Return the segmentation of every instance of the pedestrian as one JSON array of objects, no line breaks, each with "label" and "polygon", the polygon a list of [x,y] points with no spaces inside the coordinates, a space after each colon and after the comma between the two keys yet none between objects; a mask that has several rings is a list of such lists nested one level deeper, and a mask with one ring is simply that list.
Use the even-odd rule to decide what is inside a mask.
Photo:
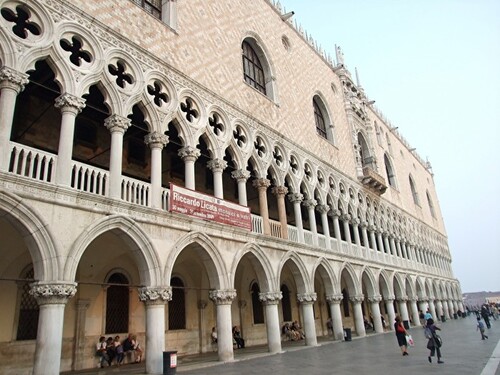
[{"label": "pedestrian", "polygon": [[328,318],[327,322],[326,323],[328,334],[332,334],[333,336],[333,323],[331,318]]},{"label": "pedestrian", "polygon": [[424,329],[426,325],[425,315],[422,310],[419,310],[419,316],[420,324]]},{"label": "pedestrian", "polygon": [[491,324],[489,318],[490,313],[489,310],[488,306],[485,304],[481,307],[481,311],[480,314],[484,320],[488,329],[492,328],[491,327]]},{"label": "pedestrian", "polygon": [[401,349],[403,357],[409,355],[407,348],[408,343],[407,342],[406,337],[408,334],[399,316],[396,316],[394,325],[395,333],[397,338],[398,344]]},{"label": "pedestrian", "polygon": [[427,320],[427,325],[425,331],[425,336],[428,340],[427,347],[430,351],[428,358],[429,363],[432,363],[432,358],[436,352],[438,360],[438,364],[445,363],[441,359],[441,349],[442,343],[441,339],[439,335],[437,335],[436,330],[442,330],[435,325],[432,318]]},{"label": "pedestrian", "polygon": [[430,309],[427,309],[425,314],[424,315],[425,325],[427,325],[427,323],[426,323],[428,319],[432,319],[432,315],[429,310]]},{"label": "pedestrian", "polygon": [[477,329],[475,330],[479,330],[481,334],[482,340],[488,339],[488,336],[484,334],[485,332],[485,326],[483,322],[482,322],[480,317],[478,315],[477,320]]}]

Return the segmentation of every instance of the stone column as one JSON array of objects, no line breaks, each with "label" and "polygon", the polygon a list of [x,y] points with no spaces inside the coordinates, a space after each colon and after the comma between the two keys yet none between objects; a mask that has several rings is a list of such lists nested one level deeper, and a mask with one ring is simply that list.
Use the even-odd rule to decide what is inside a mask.
[{"label": "stone column", "polygon": [[418,304],[419,310],[423,312],[425,314],[427,310],[428,306],[428,302],[423,296],[423,298],[419,300]]},{"label": "stone column", "polygon": [[396,316],[394,308],[394,297],[390,297],[386,298],[385,302],[386,304],[386,308],[388,316],[388,323],[390,330],[394,331],[395,316]]},{"label": "stone column", "polygon": [[224,170],[227,166],[227,162],[222,159],[214,159],[207,162],[207,167],[213,172],[214,188],[214,196],[217,198],[222,199],[224,198],[223,191],[223,183],[222,174]]},{"label": "stone column", "polygon": [[458,310],[459,310],[458,304],[456,300],[452,300],[454,301],[451,301],[453,308],[453,312],[458,314]]},{"label": "stone column", "polygon": [[318,245],[318,239],[316,222],[315,215],[315,208],[317,204],[317,201],[313,199],[310,199],[303,202],[304,206],[307,208],[309,220],[310,225],[312,234],[313,241],[313,245]]},{"label": "stone column", "polygon": [[440,320],[443,315],[444,317],[444,312],[442,302],[440,300],[436,300],[436,310],[437,316],[435,320],[436,322]]},{"label": "stone column", "polygon": [[352,242],[352,241],[349,228],[349,222],[351,218],[352,217],[348,214],[344,214],[346,215],[342,215],[341,219],[343,222],[343,228],[346,240],[346,241],[350,246]]},{"label": "stone column", "polygon": [[406,245],[406,241],[403,239],[401,243],[402,250],[403,254],[406,259],[411,260],[411,258],[410,254],[409,249]]},{"label": "stone column", "polygon": [[303,200],[303,195],[299,193],[293,193],[288,195],[288,197],[289,201],[293,203],[294,207],[294,212],[295,220],[298,236],[298,240],[300,243],[304,243],[304,234],[302,221],[302,217],[300,205]]},{"label": "stone column", "polygon": [[10,149],[9,145],[12,129],[12,127],[17,95],[23,90],[25,85],[29,83],[28,75],[17,71],[6,66],[0,67],[0,171],[8,171],[10,158]]},{"label": "stone column", "polygon": [[388,235],[390,235],[386,232],[383,233],[383,238],[385,253],[390,254],[391,254],[391,248],[389,242]]},{"label": "stone column", "polygon": [[85,99],[77,97],[67,93],[65,93],[55,99],[55,107],[60,109],[62,115],[59,141],[58,154],[55,180],[57,184],[70,187],[71,182],[71,167],[73,147],[74,138],[75,120],[77,116],[85,106]]},{"label": "stone column", "polygon": [[194,148],[190,146],[182,147],[178,152],[178,154],[184,162],[185,166],[185,187],[192,190],[195,190],[195,161],[197,160],[201,153],[198,148]]},{"label": "stone column", "polygon": [[267,199],[267,192],[266,194],[267,189],[270,185],[270,180],[263,178],[259,179],[255,179],[253,182],[253,186],[258,189],[259,203],[259,209],[263,222],[263,234],[267,235],[271,234],[269,218],[268,206]]},{"label": "stone column", "polygon": [[164,134],[155,131],[146,135],[144,138],[145,143],[150,146],[151,152],[151,206],[158,209],[162,208],[162,198],[161,194],[162,184],[162,150],[168,142],[168,137]]},{"label": "stone column", "polygon": [[246,182],[250,176],[250,172],[246,170],[242,169],[239,169],[234,171],[231,174],[232,178],[237,180],[238,190],[238,198],[239,204],[243,206],[248,206],[247,199]]},{"label": "stone column", "polygon": [[234,360],[233,346],[232,329],[231,305],[236,296],[236,290],[231,289],[229,290],[212,290],[209,292],[209,296],[216,306],[217,314],[217,344],[219,361],[226,362]]},{"label": "stone column", "polygon": [[390,247],[390,251],[393,256],[398,256],[395,244],[394,237],[391,235],[390,234],[389,241]]},{"label": "stone column", "polygon": [[172,299],[172,289],[169,285],[165,287],[145,287],[138,289],[139,297],[140,301],[144,302],[146,307],[146,350],[145,354],[146,360],[146,373],[159,374],[163,372],[163,352],[165,349],[165,304]]},{"label": "stone column", "polygon": [[123,145],[123,136],[125,132],[131,124],[131,120],[117,115],[112,115],[106,119],[104,124],[111,133],[111,144],[109,174],[109,197],[115,199],[121,199],[122,167]]},{"label": "stone column", "polygon": [[409,300],[410,300],[410,304],[412,315],[412,319],[415,327],[420,325],[419,321],[420,322],[419,314],[417,304],[417,297],[410,297]]},{"label": "stone column", "polygon": [[322,226],[325,238],[326,246],[327,249],[331,249],[330,233],[327,213],[328,213],[330,209],[328,205],[321,204],[321,205],[316,206],[316,210],[320,213],[321,216]]},{"label": "stone column", "polygon": [[368,223],[366,222],[361,222],[360,224],[362,233],[362,237],[364,246],[365,247],[368,249],[370,248],[369,243],[368,235],[367,231]]},{"label": "stone column", "polygon": [[339,218],[341,214],[340,210],[332,209],[329,213],[333,220],[333,224],[334,234],[336,241],[337,251],[340,251],[341,235],[339,222]]},{"label": "stone column", "polygon": [[355,243],[358,247],[361,247],[361,243],[359,233],[359,228],[360,220],[357,218],[353,218],[352,221],[354,235],[354,239]]},{"label": "stone column", "polygon": [[398,238],[396,242],[395,240],[397,255],[401,258],[403,258],[403,255],[402,250],[400,245],[400,241]]},{"label": "stone column", "polygon": [[370,240],[373,249],[376,253],[378,251],[377,240],[376,241],[375,230],[375,226],[371,225],[368,227]]},{"label": "stone column", "polygon": [[39,306],[39,315],[35,354],[33,369],[32,375],[59,375],[60,371],[61,355],[65,306],[68,300],[74,296],[76,292],[76,283],[62,282],[36,282],[31,285],[30,293],[36,300]]},{"label": "stone column", "polygon": [[445,317],[447,320],[450,319],[450,314],[448,300],[444,299],[442,303],[443,307],[443,309]]},{"label": "stone column", "polygon": [[374,295],[376,296],[370,297],[368,298],[368,302],[369,301],[371,305],[371,309],[374,326],[375,332],[379,333],[383,333],[384,332],[384,328],[382,324],[381,314],[380,309],[380,305],[379,305],[382,299],[382,296],[378,295]]},{"label": "stone column", "polygon": [[383,253],[387,252],[386,251],[385,247],[384,249],[384,244],[381,232],[377,232],[376,236],[377,238],[378,246],[378,250]]},{"label": "stone column", "polygon": [[288,192],[288,189],[284,186],[276,186],[272,188],[272,192],[276,197],[277,201],[278,213],[280,223],[281,231],[281,238],[288,239],[288,235],[287,218],[285,202],[285,196]]},{"label": "stone column", "polygon": [[302,311],[305,338],[306,346],[317,346],[317,338],[315,326],[315,322],[313,309],[313,305],[317,298],[316,293],[306,293],[302,294],[297,294],[297,299],[300,303]]},{"label": "stone column", "polygon": [[79,299],[76,303],[76,311],[75,334],[74,341],[75,343],[75,347],[73,351],[73,359],[72,370],[79,370],[84,368],[83,363],[85,358],[84,354],[86,346],[85,345],[86,312],[90,304],[90,299]]},{"label": "stone column", "polygon": [[204,349],[205,339],[207,337],[206,326],[205,310],[207,306],[207,301],[203,300],[199,300],[197,306],[198,306],[199,314],[199,344],[200,352],[204,353]]},{"label": "stone column", "polygon": [[327,295],[326,298],[329,304],[332,320],[334,339],[342,341],[344,337],[343,330],[343,325],[341,311],[340,304],[343,298],[342,294],[335,294],[331,295]]},{"label": "stone column", "polygon": [[435,322],[437,322],[440,318],[438,315],[434,301],[434,298],[429,298],[429,310]]},{"label": "stone column", "polygon": [[269,292],[259,293],[259,298],[263,305],[265,309],[266,325],[268,348],[269,352],[273,354],[281,352],[282,349],[281,344],[281,331],[279,321],[278,305],[282,297],[282,291],[276,292]]},{"label": "stone column", "polygon": [[409,327],[409,317],[407,305],[408,298],[407,296],[403,296],[399,298],[398,299],[398,303],[401,319],[404,324]]},{"label": "stone column", "polygon": [[364,300],[364,296],[363,295],[359,295],[357,296],[353,296],[349,298],[353,305],[355,327],[358,337],[362,337],[366,336],[366,333],[364,323],[364,319],[361,304]]}]

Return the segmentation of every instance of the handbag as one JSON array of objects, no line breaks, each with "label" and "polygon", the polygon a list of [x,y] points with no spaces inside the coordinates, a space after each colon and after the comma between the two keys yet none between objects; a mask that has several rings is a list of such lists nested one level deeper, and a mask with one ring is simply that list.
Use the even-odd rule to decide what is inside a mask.
[{"label": "handbag", "polygon": [[409,346],[412,347],[414,346],[414,341],[411,335],[406,335],[406,340]]},{"label": "handbag", "polygon": [[434,342],[436,347],[439,348],[442,346],[442,340],[440,336],[436,333],[434,331],[433,336]]}]

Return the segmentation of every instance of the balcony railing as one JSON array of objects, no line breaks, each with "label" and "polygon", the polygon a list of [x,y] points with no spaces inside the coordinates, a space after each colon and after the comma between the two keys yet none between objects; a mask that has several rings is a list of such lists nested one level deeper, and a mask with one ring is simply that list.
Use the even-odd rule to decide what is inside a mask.
[{"label": "balcony railing", "polygon": [[54,181],[55,168],[57,157],[53,154],[29,147],[11,142],[10,145],[10,155],[9,172],[21,176],[50,183]]}]

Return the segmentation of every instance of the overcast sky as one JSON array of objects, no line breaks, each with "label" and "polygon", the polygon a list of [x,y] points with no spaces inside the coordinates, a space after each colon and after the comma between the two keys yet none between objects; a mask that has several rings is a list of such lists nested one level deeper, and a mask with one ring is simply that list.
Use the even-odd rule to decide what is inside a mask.
[{"label": "overcast sky", "polygon": [[286,11],[295,11],[294,19],[334,58],[336,44],[342,48],[346,65],[354,77],[354,67],[358,69],[360,81],[367,95],[408,141],[421,157],[431,162],[440,205],[444,219],[453,261],[452,265],[455,277],[459,279],[463,292],[500,291],[500,88],[500,0],[280,0]]}]

